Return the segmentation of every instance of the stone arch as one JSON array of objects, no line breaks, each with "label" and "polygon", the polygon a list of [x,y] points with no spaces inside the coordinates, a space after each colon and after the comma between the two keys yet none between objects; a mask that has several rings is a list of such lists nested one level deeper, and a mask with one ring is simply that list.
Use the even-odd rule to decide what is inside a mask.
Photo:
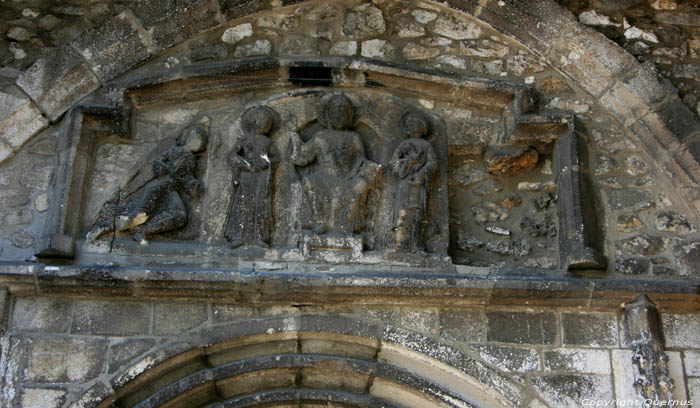
[{"label": "stone arch", "polygon": [[113,376],[109,382],[101,380],[84,394],[79,406],[110,407],[253,407],[312,406],[316,403],[330,403],[345,407],[511,407],[522,406],[529,398],[524,387],[508,378],[495,369],[462,351],[418,333],[341,316],[302,315],[276,317],[228,324],[190,334],[187,341],[167,344],[141,357]]},{"label": "stone arch", "polygon": [[[644,147],[646,151],[664,163],[678,187],[696,209],[700,209],[700,194],[697,189],[700,152],[700,120],[679,100],[677,90],[665,82],[660,82],[651,64],[639,64],[634,57],[596,31],[580,24],[570,12],[551,0],[539,0],[534,2],[472,1],[449,1],[435,1],[467,14],[503,33],[533,51],[599,101]],[[9,157],[28,140],[77,104],[83,98],[123,73],[165,49],[190,38],[197,34],[251,14],[274,9],[276,2],[256,1],[184,0],[176,2],[176,7],[165,9],[145,1],[132,10],[128,9],[106,21],[92,32],[42,58],[24,72],[16,82],[21,91],[15,95],[3,94],[12,111],[2,123],[4,143],[0,153],[0,161]]]}]

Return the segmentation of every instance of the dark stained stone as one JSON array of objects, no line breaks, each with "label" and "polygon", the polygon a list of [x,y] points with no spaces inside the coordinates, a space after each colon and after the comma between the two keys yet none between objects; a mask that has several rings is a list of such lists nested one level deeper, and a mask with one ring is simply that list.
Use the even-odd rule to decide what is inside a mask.
[{"label": "dark stained stone", "polygon": [[558,323],[555,314],[547,312],[537,313],[496,311],[498,312],[487,312],[487,341],[492,341],[523,344],[555,344],[557,337],[557,327]]},{"label": "dark stained stone", "polygon": [[682,241],[673,246],[673,254],[677,257],[679,265],[679,275],[685,275],[700,276],[700,241]]},{"label": "dark stained stone", "polygon": [[648,191],[643,191],[628,189],[613,189],[606,191],[611,209],[616,211],[621,210],[628,210],[633,209],[640,210],[654,207],[654,201],[651,195]]},{"label": "dark stained stone", "polygon": [[648,259],[638,258],[628,258],[616,261],[616,271],[623,274],[630,275],[638,275],[647,274],[649,270],[650,262]]},{"label": "dark stained stone", "polygon": [[617,337],[617,319],[614,313],[562,313],[563,344],[567,345],[571,345],[595,347],[602,347],[615,346],[618,344]]}]

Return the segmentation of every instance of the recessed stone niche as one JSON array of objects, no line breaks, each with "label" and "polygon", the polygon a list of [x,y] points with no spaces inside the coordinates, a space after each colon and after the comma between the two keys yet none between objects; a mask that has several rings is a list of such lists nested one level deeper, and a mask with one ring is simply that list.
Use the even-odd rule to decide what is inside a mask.
[{"label": "recessed stone niche", "polygon": [[179,73],[151,71],[125,76],[73,111],[68,131],[71,142],[61,185],[64,201],[48,225],[43,256],[72,256],[84,263],[177,264],[217,267],[233,266],[241,260],[376,264],[435,268],[457,264],[479,266],[600,267],[600,258],[588,245],[584,231],[578,171],[577,145],[572,115],[559,111],[540,111],[536,92],[528,86],[490,79],[458,76],[351,58],[280,59],[266,58],[189,65]]}]

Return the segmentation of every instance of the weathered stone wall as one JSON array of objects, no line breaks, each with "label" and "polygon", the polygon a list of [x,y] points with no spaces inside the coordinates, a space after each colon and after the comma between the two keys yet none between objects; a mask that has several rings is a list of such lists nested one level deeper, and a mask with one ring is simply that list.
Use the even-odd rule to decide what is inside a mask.
[{"label": "weathered stone wall", "polygon": [[[298,306],[255,307],[212,303],[147,303],[70,300],[55,298],[16,298],[13,303],[9,325],[3,344],[3,393],[0,399],[6,406],[39,407],[92,407],[90,399],[102,400],[123,384],[174,356],[192,349],[205,350],[212,362],[217,358],[211,344],[259,332],[272,337],[288,331],[291,350],[281,342],[267,348],[251,349],[238,356],[296,352],[297,332],[320,331],[335,333],[311,347],[331,353],[361,353],[347,343],[339,349],[333,344],[344,334],[376,339],[428,355],[439,360],[453,360],[460,353],[494,370],[504,381],[495,386],[478,373],[477,363],[466,371],[521,407],[581,407],[585,400],[641,400],[632,385],[635,374],[630,347],[624,336],[624,323],[621,313],[562,308],[464,307],[385,307],[337,306],[328,307]],[[663,314],[670,377],[675,381],[674,399],[700,401],[699,342],[700,314]],[[446,347],[447,355],[440,356],[440,347]],[[387,351],[378,350],[380,361]],[[335,386],[321,382],[317,387]],[[195,364],[189,370],[201,369]]]},{"label": "weathered stone wall", "polygon": [[[585,198],[599,213],[599,241],[611,274],[660,277],[693,276],[700,252],[697,212],[692,199],[697,190],[682,185],[676,176],[669,176],[669,166],[654,158],[639,142],[640,133],[632,133],[623,125],[631,125],[642,110],[620,91],[610,92],[601,101],[619,100],[621,112],[630,114],[629,123],[620,124],[610,117],[608,108],[542,57],[482,22],[437,5],[396,2],[358,3],[311,3],[250,16],[224,24],[167,50],[139,71],[146,73],[155,68],[177,70],[190,63],[254,56],[352,56],[372,58],[463,75],[481,76],[532,85],[542,96],[541,106],[573,112],[576,116],[576,128],[584,147],[581,158],[592,187]],[[481,154],[499,135],[493,133],[493,119],[475,110],[444,111],[439,102],[429,98],[420,101],[421,107],[454,119],[449,129],[451,188],[452,208],[451,253],[456,263],[479,265],[515,265],[523,262],[532,267],[556,267],[556,246],[549,241],[556,235],[551,168],[551,157],[543,156],[536,170],[511,178],[492,177],[485,170]],[[41,231],[41,210],[50,204],[51,194],[44,196],[51,183],[52,165],[58,162],[56,150],[42,149],[51,156],[36,155],[29,147],[2,164],[4,197],[0,207],[5,211],[1,246],[5,259],[22,260],[30,258]],[[149,150],[147,145],[119,144],[107,145],[98,158],[97,170],[111,179],[125,170],[124,157],[133,157],[134,149]],[[628,86],[649,88],[647,93],[663,95],[667,89],[661,84],[630,79]],[[114,75],[109,65],[123,61],[105,59],[96,71]],[[571,51],[567,58],[578,65],[585,60],[584,51]],[[639,75],[656,76],[653,65],[643,65]],[[175,113],[164,119],[163,131],[174,128],[166,123],[179,120]],[[107,179],[94,179],[100,189],[108,186]],[[668,100],[670,113],[679,106],[670,96]],[[87,43],[84,52],[100,45]],[[680,131],[694,132],[692,127],[685,129],[680,123]],[[44,133],[51,134],[59,127],[53,127]]]},{"label": "weathered stone wall", "polygon": [[700,43],[698,27],[700,27],[700,13],[695,2],[681,0],[611,1],[563,0],[559,2],[577,15],[580,22],[595,28],[623,47],[641,62],[648,61],[654,63],[662,77],[670,79],[674,86],[679,89],[683,102],[692,110],[700,114]]},{"label": "weathered stone wall", "polygon": [[[0,406],[90,407],[147,370],[191,349],[203,366],[214,366],[212,345],[247,335],[290,335],[274,353],[303,351],[303,332],[330,333],[324,341],[314,338],[316,350],[337,350],[337,334],[373,339],[369,361],[400,359],[409,349],[458,368],[492,387],[516,407],[579,407],[584,399],[640,399],[632,384],[636,375],[621,313],[613,307],[642,291],[657,291],[664,301],[683,305],[662,315],[670,375],[675,381],[674,398],[700,403],[700,323],[693,284],[700,275],[700,194],[691,169],[700,153],[697,121],[697,32],[690,5],[663,1],[612,9],[607,2],[565,2],[581,22],[600,28],[645,63],[641,65],[628,53],[581,25],[566,10],[552,10],[551,24],[528,25],[527,13],[508,14],[521,7],[496,1],[462,5],[477,18],[432,2],[308,2],[250,14],[272,6],[255,3],[247,10],[225,1],[177,2],[178,7],[163,13],[131,2],[3,2],[0,28],[9,40],[0,46],[3,103],[0,107],[0,252],[4,282],[11,290],[7,326],[0,345]],[[383,304],[376,287],[370,298],[364,277],[336,285],[359,295],[356,304],[312,306],[286,299],[294,289],[314,287],[314,304],[328,296],[328,275],[313,285],[294,278],[315,269],[346,276],[368,273],[368,268],[344,265],[336,267],[239,262],[237,271],[252,269],[242,280],[262,275],[260,286],[234,298],[232,271],[197,271],[231,284],[224,290],[194,274],[188,275],[189,292],[169,281],[176,273],[140,267],[134,276],[117,268],[71,270],[33,263],[49,209],[60,204],[52,192],[61,160],[65,161],[65,113],[85,96],[115,77],[169,70],[176,76],[190,64],[221,61],[250,56],[370,58],[411,67],[531,85],[542,95],[541,107],[572,112],[580,142],[586,206],[597,209],[599,243],[608,261],[608,269],[594,281],[539,269],[497,269],[502,266],[557,268],[547,219],[554,216],[553,157],[545,153],[534,170],[507,179],[487,174],[482,154],[498,136],[488,116],[469,109],[448,111],[438,99],[416,97],[421,109],[450,116],[451,253],[458,267],[440,271],[446,290],[411,281],[396,303]],[[202,108],[190,105],[181,109],[135,112],[136,136],[131,142],[109,137],[98,152],[95,169],[103,179],[92,179],[96,190],[118,182],[115,175],[129,173],[126,161],[152,148],[160,136],[172,133]],[[63,56],[50,56],[26,70],[48,47],[72,42]],[[167,296],[186,298],[198,290],[215,299],[201,303],[173,303]],[[415,288],[424,288],[445,303],[419,304]],[[138,285],[156,276],[166,282],[150,291]],[[593,24],[591,9],[612,19],[610,25]],[[453,300],[459,284],[480,294]],[[293,276],[285,285],[264,275],[277,272]],[[658,71],[680,89],[684,104],[667,81],[658,82]],[[106,20],[109,24],[81,38],[80,34]],[[272,302],[278,305],[249,305],[249,298]],[[462,274],[473,282],[454,284],[454,276]],[[400,273],[388,266],[378,265],[373,271]],[[130,301],[94,298],[127,295]],[[535,302],[546,292],[548,307]],[[113,258],[110,263],[129,263],[128,258]],[[523,25],[499,23],[510,18]],[[127,10],[111,21],[109,14]],[[92,292],[93,299],[75,298]],[[51,292],[55,297],[30,295]]]}]

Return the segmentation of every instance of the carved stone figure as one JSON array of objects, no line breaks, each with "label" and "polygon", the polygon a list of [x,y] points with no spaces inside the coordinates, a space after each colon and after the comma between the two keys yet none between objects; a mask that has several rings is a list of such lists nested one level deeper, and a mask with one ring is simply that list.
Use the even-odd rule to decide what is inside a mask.
[{"label": "carved stone figure", "polygon": [[271,200],[272,196],[271,183],[277,156],[274,146],[268,136],[274,124],[274,114],[268,107],[256,106],[245,111],[241,118],[241,128],[244,136],[236,142],[228,157],[229,164],[233,174],[233,192],[224,234],[233,249],[245,245],[255,245],[269,249],[269,239],[272,220],[271,209]]},{"label": "carved stone figure", "polygon": [[323,97],[320,102],[318,121],[324,126],[308,141],[304,144],[297,134],[293,142],[295,146],[291,161],[297,166],[311,166],[311,171],[302,177],[302,183],[305,194],[305,201],[311,214],[310,230],[319,235],[330,232],[346,236],[361,232],[364,227],[365,202],[378,174],[380,166],[366,158],[364,146],[361,136],[350,128],[354,121],[354,107],[349,98],[341,94],[331,94]]},{"label": "carved stone figure", "polygon": [[402,115],[398,123],[398,135],[405,138],[394,150],[390,164],[391,171],[399,178],[397,187],[394,208],[394,244],[397,252],[413,252],[424,251],[425,247],[424,242],[428,227],[432,225],[427,212],[431,178],[437,167],[436,155],[430,142],[424,139],[430,132],[430,123],[428,118],[419,112],[415,111],[408,111]]},{"label": "carved stone figure", "polygon": [[[105,203],[96,223],[87,236],[87,240],[92,241],[107,233],[118,231],[129,231],[133,239],[144,245],[148,244],[146,237],[178,229],[186,225],[188,221],[188,212],[183,197],[199,198],[203,193],[203,185],[196,177],[197,160],[194,154],[205,150],[208,138],[208,130],[205,124],[199,123],[185,129],[176,141],[176,145],[161,152],[153,159],[152,170],[155,177],[149,181],[136,193],[127,199],[124,204],[112,202]],[[204,123],[208,123],[208,118]]]}]

